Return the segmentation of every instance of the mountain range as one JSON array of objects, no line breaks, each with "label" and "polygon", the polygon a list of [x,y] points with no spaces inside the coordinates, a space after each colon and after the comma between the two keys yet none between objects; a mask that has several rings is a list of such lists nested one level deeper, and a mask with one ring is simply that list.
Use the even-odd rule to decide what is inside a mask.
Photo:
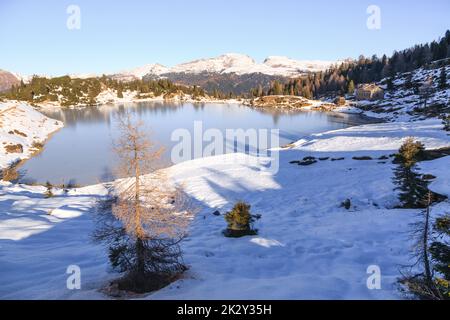
[{"label": "mountain range", "polygon": [[[196,60],[169,67],[156,63],[143,66],[115,73],[107,74],[107,76],[120,81],[129,81],[140,79],[156,80],[165,78],[177,83],[187,85],[198,85],[209,91],[217,89],[223,92],[231,92],[238,94],[245,92],[259,85],[266,86],[273,80],[281,80],[300,76],[310,72],[323,71],[340,62],[341,61],[301,60],[295,60],[281,56],[270,56],[261,63],[256,62],[253,58],[247,55],[235,53],[229,53],[216,57]],[[31,77],[18,75],[5,71],[0,71],[0,91],[8,89],[21,80],[25,81]],[[74,78],[85,78],[99,76],[94,74],[69,74]]]},{"label": "mountain range", "polygon": [[308,61],[300,61],[280,56],[271,56],[267,58],[261,63],[256,62],[255,60],[247,55],[233,53],[229,53],[213,58],[195,60],[190,62],[184,63],[171,67],[167,67],[160,64],[151,64],[130,70],[123,71],[112,75],[114,79],[125,81],[136,79],[155,80],[165,78],[175,83],[189,86],[196,85],[210,92],[217,90],[227,93],[229,92],[236,94],[247,93],[249,90],[258,86],[267,87],[271,81],[277,80],[282,81],[287,79],[301,76],[311,72],[323,71],[335,64],[339,64],[339,61],[322,61],[318,60]]},{"label": "mountain range", "polygon": [[228,74],[245,75],[258,73],[270,76],[289,77],[294,77],[302,75],[309,72],[322,71],[339,62],[340,61],[328,61],[314,60],[310,61],[302,60],[295,60],[281,56],[271,56],[267,58],[261,63],[256,62],[254,59],[247,55],[234,53],[229,53],[216,57],[196,60],[176,65],[172,67],[167,67],[160,64],[150,64],[137,68],[120,72],[114,75],[118,78],[123,77],[124,79],[131,78],[141,78],[145,76],[162,77],[167,74],[200,74],[205,73]]}]

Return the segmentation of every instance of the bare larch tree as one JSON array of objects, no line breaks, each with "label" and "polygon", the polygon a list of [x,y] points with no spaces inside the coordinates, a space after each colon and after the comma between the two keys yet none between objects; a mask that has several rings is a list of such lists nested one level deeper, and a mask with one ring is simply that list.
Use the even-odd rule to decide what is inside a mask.
[{"label": "bare larch tree", "polygon": [[125,178],[115,183],[111,191],[114,196],[114,201],[109,201],[110,205],[102,208],[99,221],[99,227],[94,234],[94,239],[104,242],[108,245],[110,259],[113,267],[126,274],[118,283],[119,288],[139,292],[145,292],[157,289],[167,284],[185,269],[181,256],[179,243],[185,234],[188,220],[192,215],[192,210],[187,197],[183,193],[181,189],[170,182],[163,170],[156,170],[155,165],[160,158],[163,151],[161,148],[157,149],[150,140],[142,122],[133,120],[130,113],[127,111],[118,117],[119,138],[114,142],[114,150],[119,159],[118,175]]}]

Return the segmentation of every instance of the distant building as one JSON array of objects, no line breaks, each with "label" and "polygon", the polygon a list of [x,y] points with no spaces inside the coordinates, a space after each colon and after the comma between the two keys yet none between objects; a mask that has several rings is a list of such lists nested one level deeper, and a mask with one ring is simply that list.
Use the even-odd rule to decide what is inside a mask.
[{"label": "distant building", "polygon": [[380,100],[384,98],[384,90],[375,84],[362,84],[357,87],[355,95],[357,100]]}]

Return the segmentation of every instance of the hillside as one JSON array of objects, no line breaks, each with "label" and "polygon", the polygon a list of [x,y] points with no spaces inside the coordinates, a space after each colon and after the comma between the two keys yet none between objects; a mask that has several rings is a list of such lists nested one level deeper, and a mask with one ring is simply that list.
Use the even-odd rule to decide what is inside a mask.
[{"label": "hillside", "polygon": [[[247,94],[253,87],[258,86],[267,87],[273,81],[285,81],[286,78],[279,76],[268,75],[261,73],[255,73],[239,75],[235,73],[212,73],[208,72],[194,73],[183,73],[170,73],[164,74],[164,77],[175,83],[188,86],[189,85],[195,85],[199,86],[211,94],[217,91],[227,94],[231,93],[235,95]],[[142,79],[147,80],[155,79],[155,77],[147,75]]]},{"label": "hillside", "polygon": [[[372,101],[366,100],[358,101],[352,93],[345,94],[345,104],[341,106],[335,105],[335,98],[340,94],[330,93],[320,99],[307,99],[300,95],[277,94],[260,96],[247,100],[246,104],[258,108],[270,108],[284,110],[295,110],[315,108],[328,110],[332,109],[336,111],[361,113],[374,118],[381,118],[386,121],[399,121],[420,120],[441,117],[450,114],[450,65],[442,67],[426,68],[419,68],[410,72],[399,73],[392,77],[385,78],[375,83],[385,91],[384,99]],[[445,74],[445,86],[443,80],[443,74]]]},{"label": "hillside", "polygon": [[156,99],[161,100],[174,98],[179,99],[183,98],[195,100],[200,100],[207,97],[203,89],[196,87],[177,85],[165,79],[154,81],[135,80],[131,81],[123,82],[112,79],[105,76],[100,78],[72,78],[68,76],[53,78],[48,78],[35,76],[27,83],[21,83],[2,95],[4,99],[25,101],[36,106],[75,107],[95,106],[100,104],[142,101],[148,99]]},{"label": "hillside", "polygon": [[[429,117],[438,117],[442,115],[450,113],[450,65],[443,67],[430,69],[420,68],[411,72],[402,73],[391,79],[386,78],[377,83],[386,91],[384,100],[378,101],[360,101],[356,102],[356,106],[360,109],[375,117],[382,117],[389,120],[402,119],[423,119]],[[446,85],[443,87],[441,77],[443,69],[446,76]],[[423,92],[420,90],[426,86],[427,90]],[[392,85],[387,84],[392,80]]]},{"label": "hillside", "polygon": [[13,74],[7,71],[1,70],[0,71],[0,93],[9,90],[12,86],[17,85],[20,83],[20,80]]},{"label": "hillside", "polygon": [[35,152],[42,148],[43,144],[49,135],[56,131],[64,125],[60,122],[49,118],[36,111],[30,105],[14,101],[6,103],[0,103],[0,169],[3,169],[19,160],[25,159],[29,157]]}]

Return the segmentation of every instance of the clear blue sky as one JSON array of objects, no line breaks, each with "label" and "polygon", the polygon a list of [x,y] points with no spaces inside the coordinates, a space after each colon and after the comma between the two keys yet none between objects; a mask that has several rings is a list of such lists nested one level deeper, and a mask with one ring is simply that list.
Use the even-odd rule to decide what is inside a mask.
[{"label": "clear blue sky", "polygon": [[[329,60],[366,55],[390,53],[394,50],[437,39],[450,27],[450,0],[413,1],[409,0],[343,0],[339,1],[323,0],[195,0],[147,1],[129,0],[125,1],[89,0],[0,0],[0,68],[26,74],[100,73],[120,70],[156,62],[169,66],[197,58],[210,57],[229,52],[245,53],[260,61],[270,55],[284,55],[296,59],[324,59]],[[369,30],[366,26],[368,15],[365,10],[371,3],[381,7],[381,30]],[[72,3],[81,8],[81,30],[71,30],[66,27],[68,15],[65,10]]]}]

